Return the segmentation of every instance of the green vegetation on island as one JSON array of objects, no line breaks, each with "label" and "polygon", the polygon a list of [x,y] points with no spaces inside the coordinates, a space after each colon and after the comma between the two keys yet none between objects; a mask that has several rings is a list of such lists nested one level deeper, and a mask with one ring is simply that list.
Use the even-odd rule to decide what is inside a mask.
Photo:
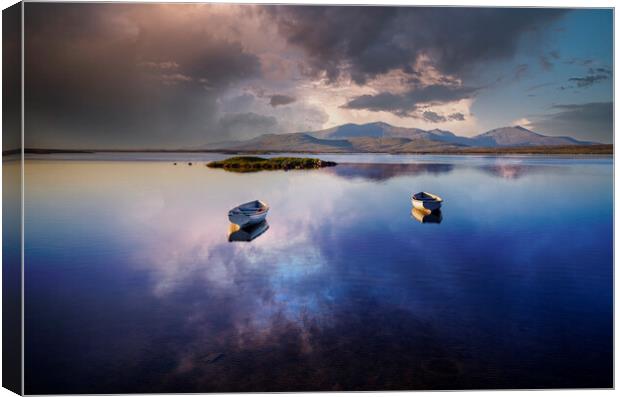
[{"label": "green vegetation on island", "polygon": [[303,169],[313,169],[332,166],[336,166],[336,162],[326,161],[314,158],[283,157],[267,158],[248,156],[238,156],[229,158],[225,160],[217,161],[212,161],[206,165],[211,168],[222,168],[228,171],[243,172],[250,172],[264,170],[280,170]]}]

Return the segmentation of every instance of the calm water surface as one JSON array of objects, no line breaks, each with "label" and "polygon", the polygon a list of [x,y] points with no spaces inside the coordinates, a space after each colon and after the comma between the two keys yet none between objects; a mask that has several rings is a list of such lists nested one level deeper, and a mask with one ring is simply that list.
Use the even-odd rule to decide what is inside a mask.
[{"label": "calm water surface", "polygon": [[[27,160],[25,171],[25,283],[26,393],[78,393],[507,388],[612,387],[612,158],[493,157],[356,155],[320,156],[343,164],[323,170],[237,174],[205,168],[204,162],[224,155],[145,155],[133,162],[134,155],[80,156]],[[227,209],[258,197],[270,203],[269,230],[251,242],[228,242]],[[435,192],[445,199],[440,223],[421,223],[411,215],[410,193],[422,190]]]}]

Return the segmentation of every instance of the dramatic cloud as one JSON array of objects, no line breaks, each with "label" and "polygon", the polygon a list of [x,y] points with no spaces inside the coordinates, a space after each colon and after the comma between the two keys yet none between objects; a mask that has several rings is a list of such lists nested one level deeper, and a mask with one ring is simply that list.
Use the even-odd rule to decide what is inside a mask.
[{"label": "dramatic cloud", "polygon": [[276,95],[272,95],[270,98],[270,105],[273,107],[290,104],[294,102],[295,102],[296,98],[287,95],[283,95],[277,94]]},{"label": "dramatic cloud", "polygon": [[231,113],[223,115],[219,120],[219,126],[223,135],[227,137],[246,138],[268,133],[272,133],[277,131],[277,121],[275,117],[269,116],[264,116],[250,112],[248,113]]},{"label": "dramatic cloud", "polygon": [[553,113],[543,116],[538,120],[533,121],[528,125],[535,130],[548,134],[555,135],[568,135],[579,139],[595,141],[605,143],[611,143],[613,140],[613,102],[592,102],[594,103],[556,105],[552,107]]},{"label": "dramatic cloud", "polygon": [[[260,63],[255,55],[247,53],[239,42],[223,39],[190,20],[174,5],[76,4],[33,3],[27,5],[26,51],[33,56],[26,56],[25,73],[27,147],[115,147],[122,146],[139,147],[186,146],[193,143],[201,143],[210,133],[217,133],[217,97],[232,84],[248,78],[260,76]],[[207,24],[208,18],[200,20]]]},{"label": "dramatic cloud", "polygon": [[22,135],[21,130],[22,125],[21,122],[21,62],[19,62],[21,55],[21,6],[17,3],[11,7],[3,10],[3,26],[2,49],[4,58],[2,62],[3,84],[3,100],[2,107],[3,111],[2,124],[2,137],[3,151],[14,150],[21,148]]},{"label": "dramatic cloud", "polygon": [[479,63],[510,58],[517,50],[521,38],[524,33],[543,28],[568,11],[556,9],[506,8],[436,8],[414,7],[401,8],[391,7],[332,7],[276,6],[267,9],[275,20],[281,33],[287,38],[288,42],[304,49],[308,57],[306,61],[307,73],[315,75],[324,75],[331,81],[335,81],[344,74],[350,76],[357,84],[363,84],[369,79],[397,68],[412,75],[415,71],[414,66],[420,57],[428,56],[443,74],[462,74]]},{"label": "dramatic cloud", "polygon": [[590,68],[588,73],[589,74],[583,77],[577,77],[569,78],[568,81],[576,84],[580,88],[586,88],[591,86],[596,83],[607,80],[611,77],[612,71],[606,68]]},{"label": "dramatic cloud", "polygon": [[265,95],[262,91],[257,94],[246,92],[237,95],[233,89],[232,96],[220,99],[219,110],[225,114],[219,122],[217,138],[209,137],[208,142],[216,142],[221,141],[223,136],[226,139],[237,139],[252,138],[265,133],[285,133],[316,130],[322,128],[328,117],[324,110],[320,107],[300,101],[294,101],[285,106],[273,106],[264,99],[272,96]]},{"label": "dramatic cloud", "polygon": [[470,87],[439,85],[424,86],[426,87],[417,88],[402,94],[380,93],[375,95],[365,95],[359,96],[351,100],[342,107],[353,109],[366,109],[372,111],[387,111],[398,115],[402,117],[410,115],[422,104],[438,104],[457,101],[471,97],[479,89]]},{"label": "dramatic cloud", "polygon": [[[567,88],[611,85],[611,71],[600,66],[611,65],[611,58],[599,55],[593,58],[588,49],[571,45],[569,36],[583,31],[591,42],[598,39],[611,48],[612,13],[608,10],[587,11],[538,8],[390,7],[209,4],[53,3],[26,3],[25,8],[25,120],[26,146],[46,148],[180,148],[203,147],[206,143],[251,138],[264,133],[284,133],[316,130],[346,123],[384,122],[403,127],[445,128],[460,134],[472,134],[486,128],[496,127],[553,103],[558,91],[538,90],[536,101],[517,101],[516,94],[525,97],[527,87],[542,87],[537,71],[547,63],[553,64],[555,75],[562,77]],[[583,90],[582,102],[611,101],[611,90]],[[572,58],[560,58],[570,48]],[[557,32],[560,19],[566,32]],[[574,17],[561,19],[568,12]],[[592,23],[592,13],[599,15]],[[502,80],[498,76],[516,77]]]},{"label": "dramatic cloud", "polygon": [[465,115],[461,113],[453,113],[448,116],[448,120],[457,121],[464,121],[465,119]]},{"label": "dramatic cloud", "polygon": [[422,114],[423,118],[427,121],[434,123],[444,122],[446,121],[446,117],[440,115],[432,111],[424,111]]},{"label": "dramatic cloud", "polygon": [[449,121],[465,121],[465,115],[461,113],[453,113],[446,116],[437,113],[433,111],[423,111],[421,118],[428,122],[433,123],[441,123]]}]

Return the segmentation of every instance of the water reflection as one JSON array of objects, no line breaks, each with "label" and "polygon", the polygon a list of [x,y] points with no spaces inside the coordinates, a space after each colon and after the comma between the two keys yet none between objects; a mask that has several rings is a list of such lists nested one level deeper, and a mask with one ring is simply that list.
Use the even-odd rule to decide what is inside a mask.
[{"label": "water reflection", "polygon": [[[377,164],[361,163],[340,163],[336,166],[324,169],[321,171],[347,179],[361,179],[367,181],[386,181],[396,177],[425,175],[425,174],[437,176],[450,173],[454,170],[454,164],[448,163],[406,163],[402,164],[396,163]],[[542,174],[551,172],[560,173],[565,170],[561,167],[550,165],[541,165],[520,163],[519,160],[494,159],[492,164],[476,164],[467,166],[496,177],[509,180],[516,180],[531,174]]]},{"label": "water reflection", "polygon": [[[612,379],[612,164],[565,167],[567,172],[524,174],[519,183],[505,183],[471,165],[452,166],[451,171],[437,174],[421,172],[387,180],[343,178],[331,171],[273,172],[249,175],[220,173],[203,167],[174,167],[170,164],[97,162],[85,163],[44,162],[26,166],[26,295],[26,393],[188,392],[467,388],[608,387]],[[232,204],[246,201],[263,196],[272,206],[269,231],[249,244],[229,244],[222,233],[229,225],[225,214]],[[450,203],[449,221],[438,227],[422,227],[407,218],[412,203],[407,199],[416,185],[440,192]],[[573,198],[587,188],[593,209],[585,215]],[[533,197],[545,199],[531,209],[521,206]]]},{"label": "water reflection", "polygon": [[[330,311],[330,317],[318,318],[307,315],[294,320],[277,313],[268,319],[269,328],[261,328],[254,324],[239,324],[239,328],[214,327],[212,317],[217,316],[224,325],[239,308],[224,304],[209,306],[209,315],[196,315],[190,344],[169,345],[165,347],[181,352],[173,377],[164,380],[163,391],[197,391],[243,392],[254,391],[334,391],[343,390],[412,389],[461,388],[471,387],[480,381],[481,374],[472,371],[473,356],[465,345],[451,344],[430,324],[413,315],[410,311],[360,296],[358,302],[343,302]],[[216,362],[209,362],[205,357],[220,357]],[[149,361],[156,358],[155,348]]]},{"label": "water reflection", "polygon": [[436,210],[432,211],[426,210],[421,210],[416,208],[412,208],[411,213],[412,217],[421,223],[433,223],[438,224],[442,222],[442,214],[441,209]]},{"label": "water reflection", "polygon": [[479,166],[479,169],[486,173],[503,179],[516,180],[530,174],[554,171],[554,172],[561,171],[561,168],[548,165],[546,166],[515,163],[502,163],[500,162],[496,164],[486,165]]},{"label": "water reflection", "polygon": [[361,179],[371,181],[385,181],[398,176],[412,176],[424,174],[438,175],[451,172],[454,168],[454,164],[427,164],[423,163],[401,164],[378,164],[356,163],[343,163],[333,167],[324,169],[325,172],[347,179]]},{"label": "water reflection", "polygon": [[228,238],[229,242],[248,242],[253,240],[260,236],[268,230],[269,226],[266,220],[261,221],[263,222],[243,227],[236,224],[231,223],[229,226],[229,231]]}]

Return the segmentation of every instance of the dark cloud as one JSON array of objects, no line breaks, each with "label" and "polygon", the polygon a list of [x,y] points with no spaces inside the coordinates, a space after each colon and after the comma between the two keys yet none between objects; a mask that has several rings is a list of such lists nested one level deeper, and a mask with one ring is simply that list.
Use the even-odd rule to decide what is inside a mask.
[{"label": "dark cloud", "polygon": [[427,121],[432,123],[436,123],[445,122],[447,118],[434,112],[432,111],[424,111],[422,114],[422,118]]},{"label": "dark cloud", "polygon": [[242,112],[249,111],[256,100],[256,97],[253,95],[248,93],[244,93],[233,97],[222,101],[222,107],[227,109],[231,109],[237,112]]},{"label": "dark cloud", "polygon": [[245,113],[229,113],[225,114],[220,118],[218,123],[220,134],[227,138],[251,138],[263,134],[276,132],[278,128],[278,124],[276,118],[271,116],[265,116],[250,112]]},{"label": "dark cloud", "polygon": [[478,89],[470,87],[438,85],[432,85],[424,87],[418,88],[409,91],[403,94],[394,94],[385,92],[374,95],[364,95],[354,98],[344,105],[343,108],[356,109],[364,109],[372,111],[387,111],[403,117],[410,115],[421,104],[438,104],[456,101],[473,96]]},{"label": "dark cloud", "polygon": [[450,121],[465,121],[465,115],[459,112],[450,114],[446,116],[437,113],[433,111],[424,111],[421,118],[428,122],[435,123],[440,123]]},{"label": "dark cloud", "polygon": [[598,73],[603,73],[611,76],[612,72],[611,69],[600,67],[602,68],[591,69],[591,73],[593,73],[595,70]]},{"label": "dark cloud", "polygon": [[465,119],[465,115],[459,112],[455,113],[453,113],[448,116],[449,121],[450,120],[457,121],[464,121]]},{"label": "dark cloud", "polygon": [[3,85],[2,89],[3,99],[2,108],[3,112],[2,123],[2,143],[4,151],[11,150],[18,150],[21,146],[22,135],[21,126],[21,100],[22,96],[21,77],[21,32],[22,30],[21,3],[17,3],[12,6],[2,11],[3,28],[2,31],[2,50],[3,58],[2,63]]},{"label": "dark cloud", "polygon": [[171,10],[157,4],[81,4],[31,3],[26,6],[27,23],[25,27],[27,56],[25,66],[26,80],[25,91],[27,147],[171,147],[203,142],[206,135],[217,134],[217,98],[231,84],[260,74],[260,64],[257,57],[244,51],[240,43],[221,39],[196,26],[176,22],[168,16]]},{"label": "dark cloud", "polygon": [[576,83],[577,87],[583,88],[584,87],[589,87],[596,83],[601,81],[606,80],[610,77],[606,75],[597,74],[599,75],[590,75],[583,77],[574,77],[569,79],[568,81]]},{"label": "dark cloud", "polygon": [[464,121],[466,116],[462,113],[453,113],[446,116],[441,115],[434,112],[430,110],[427,110],[422,113],[422,119],[423,119],[431,123],[444,123],[447,121]]},{"label": "dark cloud", "polygon": [[610,78],[612,73],[611,70],[604,68],[590,68],[587,76],[579,77],[573,77],[568,79],[569,82],[575,83],[577,87],[582,88],[586,88],[591,86],[596,83],[604,81]]},{"label": "dark cloud", "polygon": [[324,74],[333,83],[345,72],[359,85],[368,79],[398,68],[406,73],[414,72],[411,65],[423,55],[430,56],[435,66],[443,73],[462,74],[480,63],[510,58],[516,51],[524,33],[540,30],[568,11],[559,9],[531,8],[455,8],[327,6],[276,6],[265,8],[277,24],[279,31],[288,42],[303,48],[308,56],[306,63],[307,71],[316,75]]},{"label": "dark cloud", "polygon": [[[541,40],[547,27],[568,10],[521,8],[341,7],[323,6],[224,6],[214,13],[207,5],[104,3],[29,3],[25,5],[26,60],[25,66],[26,145],[32,147],[167,148],[196,146],[211,141],[252,136],[266,131],[287,132],[319,128],[327,121],[331,103],[318,104],[282,94],[298,92],[297,83],[309,98],[317,89],[307,77],[325,77],[333,82],[353,81],[360,84],[389,72],[403,83],[398,93],[387,83],[375,94],[350,98],[343,108],[390,112],[399,116],[423,117],[459,121],[464,115],[433,112],[434,106],[474,96],[480,88],[469,87],[470,73],[495,61],[510,60],[519,48],[535,63],[539,55],[556,64],[560,54],[542,50]],[[598,70],[599,61],[581,59],[573,61],[593,70],[584,77],[574,76],[569,88],[585,87],[611,77],[611,71]],[[509,64],[518,65],[517,77],[528,71],[522,59]],[[275,29],[259,30],[259,25],[271,24]],[[269,46],[275,38],[278,45]]]},{"label": "dark cloud", "polygon": [[295,102],[296,98],[287,95],[275,94],[277,95],[272,95],[270,98],[270,105],[273,107],[290,104],[294,102]]},{"label": "dark cloud", "polygon": [[589,140],[605,143],[611,143],[613,140],[613,102],[597,102],[593,103],[556,105],[552,107],[553,113],[543,116],[538,120],[532,122],[530,125],[533,129],[548,134],[558,136],[571,136],[578,139]]}]

